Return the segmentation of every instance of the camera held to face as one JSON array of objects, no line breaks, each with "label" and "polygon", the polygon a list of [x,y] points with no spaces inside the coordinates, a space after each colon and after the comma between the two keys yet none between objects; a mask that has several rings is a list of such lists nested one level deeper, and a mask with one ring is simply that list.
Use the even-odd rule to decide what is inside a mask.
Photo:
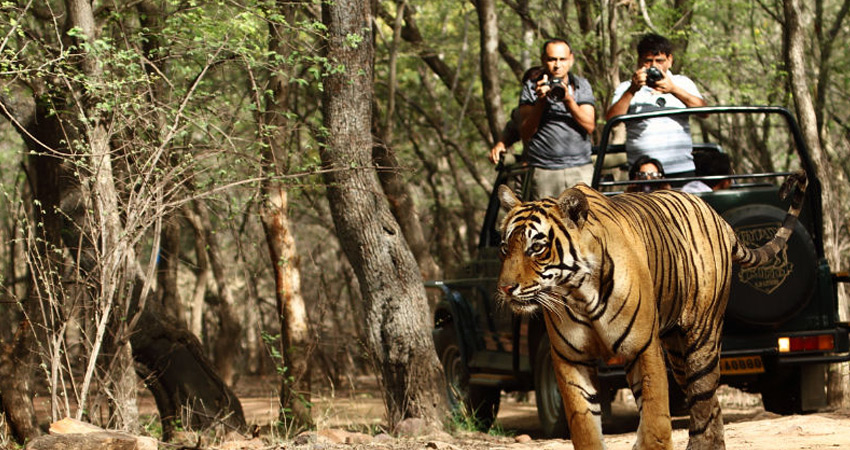
[{"label": "camera held to face", "polygon": [[651,66],[645,69],[646,75],[646,82],[647,86],[651,87],[655,87],[658,81],[662,80],[664,78],[664,74],[657,68],[653,66]]},{"label": "camera held to face", "polygon": [[563,80],[557,77],[553,77],[546,83],[550,90],[547,96],[553,99],[558,100],[564,100],[566,93],[566,86]]}]

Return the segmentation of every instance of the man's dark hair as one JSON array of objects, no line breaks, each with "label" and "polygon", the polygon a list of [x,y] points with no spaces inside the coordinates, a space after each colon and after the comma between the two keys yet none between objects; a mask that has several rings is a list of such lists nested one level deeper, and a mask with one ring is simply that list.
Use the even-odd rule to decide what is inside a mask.
[{"label": "man's dark hair", "polygon": [[644,35],[640,40],[637,47],[637,52],[639,57],[649,54],[650,55],[656,55],[660,54],[671,55],[673,51],[672,43],[666,38],[660,35],[654,33],[650,33]]},{"label": "man's dark hair", "polygon": [[[695,168],[695,176],[708,176],[728,175],[732,174],[730,158],[728,154],[717,151],[699,151],[693,153]],[[717,179],[715,180],[703,180],[704,183],[712,188],[725,180]]]},{"label": "man's dark hair", "polygon": [[566,39],[558,37],[554,37],[556,38],[551,38],[547,40],[542,44],[541,49],[541,59],[546,57],[546,50],[549,45],[555,43],[562,43],[567,45],[572,53],[572,47]]},{"label": "man's dark hair", "polygon": [[658,160],[651,157],[647,155],[642,155],[644,156],[639,157],[631,167],[629,171],[629,180],[635,180],[638,172],[640,171],[640,167],[646,164],[654,164],[663,178],[665,174],[662,164]]}]

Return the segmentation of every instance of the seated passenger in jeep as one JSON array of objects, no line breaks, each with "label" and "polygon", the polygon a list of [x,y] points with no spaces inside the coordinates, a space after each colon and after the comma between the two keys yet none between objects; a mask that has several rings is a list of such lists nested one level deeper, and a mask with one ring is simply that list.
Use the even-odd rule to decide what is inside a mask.
[{"label": "seated passenger in jeep", "polygon": [[[715,151],[702,151],[693,153],[695,167],[695,173],[697,177],[728,175],[732,174],[730,158],[728,154]],[[682,191],[692,193],[709,192],[727,188],[732,185],[732,180],[728,178],[716,179],[696,180],[689,182],[682,187]]]},{"label": "seated passenger in jeep", "polygon": [[[646,180],[655,180],[664,178],[664,170],[661,163],[657,160],[646,155],[643,155],[632,165],[629,171],[629,179],[641,181]],[[650,192],[662,189],[671,189],[670,183],[637,183],[628,186],[625,192]]]}]

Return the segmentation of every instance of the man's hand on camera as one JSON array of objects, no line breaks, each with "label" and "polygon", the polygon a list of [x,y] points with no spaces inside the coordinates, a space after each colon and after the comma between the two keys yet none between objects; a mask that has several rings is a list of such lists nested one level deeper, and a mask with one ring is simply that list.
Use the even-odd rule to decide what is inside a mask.
[{"label": "man's hand on camera", "polygon": [[541,80],[537,82],[535,91],[538,98],[539,99],[546,97],[549,92],[551,88],[548,83],[549,78],[547,74],[544,74]]},{"label": "man's hand on camera", "polygon": [[676,87],[672,80],[666,72],[662,72],[663,78],[657,81],[654,86],[652,86],[653,89],[661,93],[672,93]]},{"label": "man's hand on camera", "polygon": [[633,95],[635,93],[639,90],[646,85],[646,68],[640,68],[633,73],[631,81],[631,85],[629,89]]}]

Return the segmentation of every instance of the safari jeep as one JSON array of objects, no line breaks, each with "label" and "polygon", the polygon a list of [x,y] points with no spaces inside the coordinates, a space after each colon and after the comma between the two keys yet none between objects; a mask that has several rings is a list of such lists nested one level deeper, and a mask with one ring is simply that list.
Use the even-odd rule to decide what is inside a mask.
[{"label": "safari jeep", "polygon": [[[821,187],[793,116],[787,109],[775,107],[708,107],[625,115],[614,118],[604,127],[600,145],[594,150],[595,172],[591,186],[612,196],[639,182],[627,180],[623,145],[611,145],[612,132],[628,121],[664,115],[689,115],[695,152],[727,152],[736,166],[757,168],[729,176],[734,182],[729,188],[698,194],[731,224],[739,236],[755,248],[771,237],[784,218],[789,204],[779,201],[778,188],[789,173],[801,167],[810,175],[804,208],[786,250],[770,265],[745,269],[735,266],[733,287],[725,317],[722,346],[721,383],[762,395],[765,410],[785,414],[813,411],[826,405],[826,369],[832,363],[850,360],[849,326],[838,319],[836,285],[849,277],[831,272],[823,249]],[[484,212],[477,257],[449,279],[428,282],[427,287],[440,290],[440,300],[434,311],[434,343],[445,372],[448,394],[453,407],[474,417],[481,428],[487,429],[494,421],[503,391],[534,391],[542,431],[548,437],[564,437],[568,432],[550,357],[542,316],[518,317],[493,300],[500,267],[498,252],[500,237],[498,229],[502,215],[495,191],[504,183],[528,200],[530,168],[516,162],[500,165],[492,193]],[[626,387],[623,366],[616,361],[599,361],[598,382],[603,410],[603,425],[611,421],[611,401],[616,390]],[[671,382],[671,412],[685,414],[682,392]],[[669,180],[681,183],[711,177]],[[765,149],[779,149],[772,157]]]}]

